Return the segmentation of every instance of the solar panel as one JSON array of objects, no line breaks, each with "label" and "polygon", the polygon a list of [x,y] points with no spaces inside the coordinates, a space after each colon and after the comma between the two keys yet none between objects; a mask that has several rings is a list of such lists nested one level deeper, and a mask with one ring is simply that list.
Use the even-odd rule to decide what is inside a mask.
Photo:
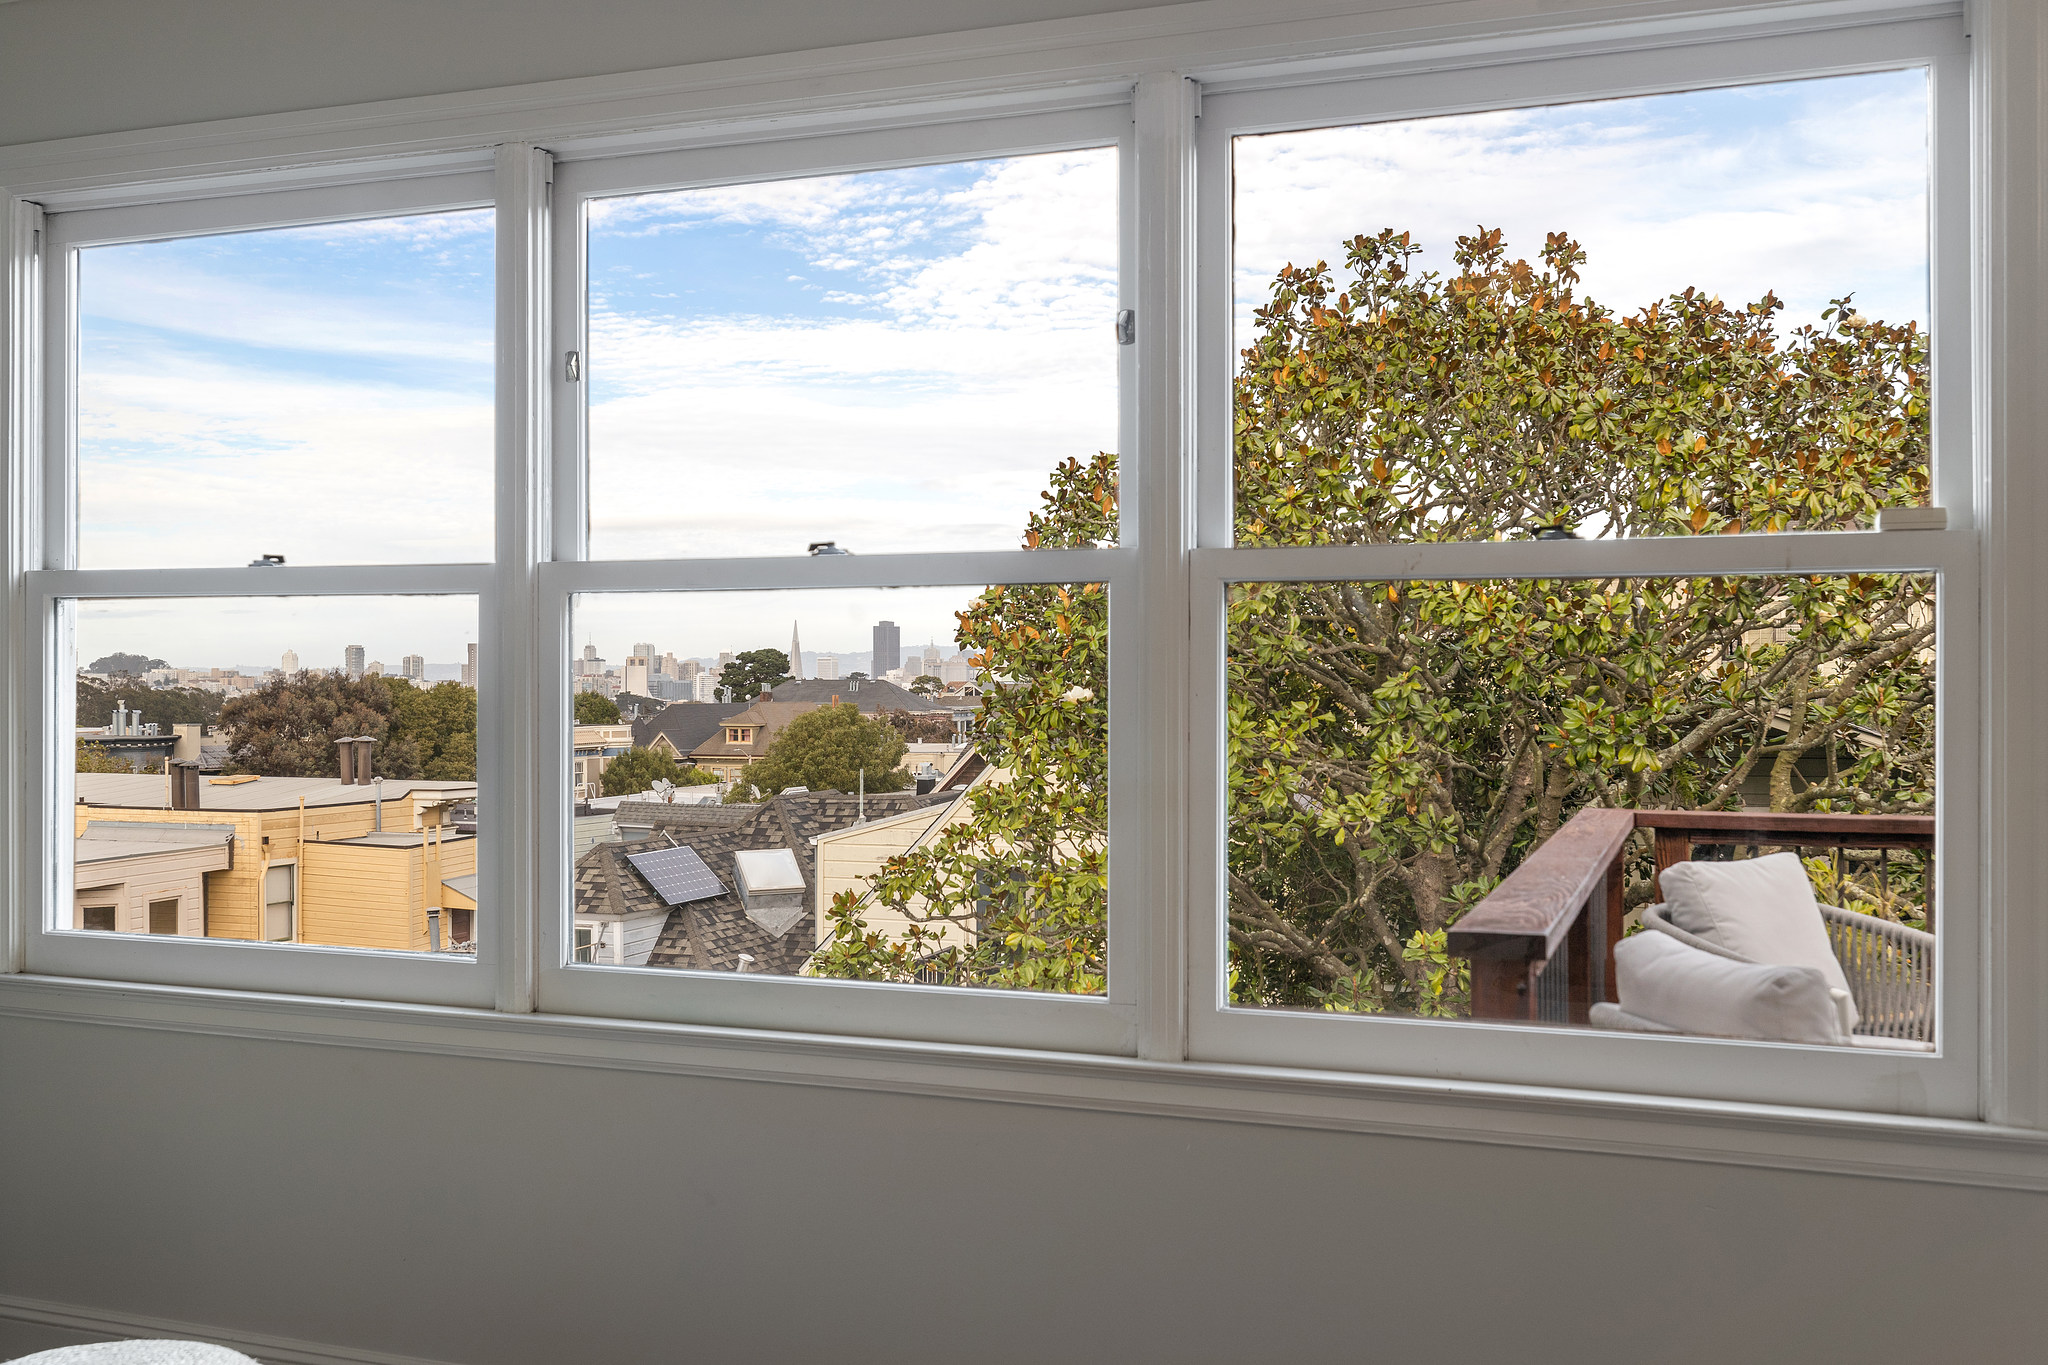
[{"label": "solar panel", "polygon": [[683,846],[627,854],[628,860],[648,881],[667,905],[679,905],[724,894],[727,889],[691,847]]}]

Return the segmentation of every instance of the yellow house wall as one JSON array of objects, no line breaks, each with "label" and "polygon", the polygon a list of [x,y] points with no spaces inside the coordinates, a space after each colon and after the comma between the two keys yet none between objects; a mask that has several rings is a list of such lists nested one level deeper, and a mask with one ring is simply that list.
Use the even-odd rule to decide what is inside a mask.
[{"label": "yellow house wall", "polygon": [[[300,858],[299,839],[300,817],[297,807],[267,811],[184,810],[77,805],[75,809],[75,835],[82,835],[90,821],[181,824],[198,823],[233,825],[236,835],[232,869],[206,873],[204,933],[209,937],[254,940],[262,936],[264,874],[270,862]],[[342,839],[370,833],[374,823],[374,803],[368,802],[309,808],[305,814],[306,839]],[[386,829],[407,830],[417,815],[408,802],[385,802]]]},{"label": "yellow house wall", "polygon": [[[817,844],[815,917],[819,945],[824,945],[830,932],[826,912],[836,894],[847,889],[862,894],[888,859],[903,853],[956,808],[953,804],[928,807],[928,818],[908,818],[872,826],[857,827],[822,840]],[[871,928],[891,937],[899,936],[912,922],[908,914],[871,899],[860,912]],[[946,941],[966,943],[965,935],[951,925],[940,929]],[[914,898],[906,909],[921,912],[925,906],[925,897]]]},{"label": "yellow house wall", "polygon": [[299,942],[423,952],[432,949],[426,908],[451,904],[459,898],[441,888],[440,881],[475,873],[477,840],[468,837],[435,847],[407,848],[308,843],[301,864]]}]

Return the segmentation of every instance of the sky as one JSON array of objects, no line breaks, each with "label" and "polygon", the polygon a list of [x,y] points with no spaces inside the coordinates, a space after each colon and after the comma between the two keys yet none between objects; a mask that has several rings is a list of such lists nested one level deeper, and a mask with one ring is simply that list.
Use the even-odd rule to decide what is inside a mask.
[{"label": "sky", "polygon": [[596,558],[801,554],[812,541],[831,540],[856,552],[1015,548],[1054,464],[1117,446],[1117,151],[1107,148],[618,198],[592,204],[589,229],[590,333],[588,358],[591,552]]},{"label": "sky", "polygon": [[[591,205],[589,385],[591,552],[599,557],[790,554],[827,539],[859,553],[1014,547],[1056,461],[1117,447],[1117,152],[1109,148],[604,199]],[[298,563],[467,561],[490,554],[492,220],[477,211],[93,248],[80,253],[80,564],[91,567],[239,564],[269,552]],[[1927,319],[1927,88],[1919,70],[1238,138],[1234,149],[1236,305],[1242,326],[1280,264],[1340,258],[1343,239],[1386,226],[1412,231],[1441,269],[1458,234],[1500,226],[1512,255],[1535,258],[1546,231],[1569,230],[1590,252],[1581,291],[1625,312],[1690,283],[1739,302],[1776,290],[1791,320],[1812,320],[1830,297],[1853,291],[1860,311],[1886,320]],[[311,666],[356,642],[387,662],[408,651],[453,666],[472,637],[475,610],[335,599],[297,619],[214,604],[132,604],[80,613],[79,656],[132,649],[190,666],[272,664],[287,645]],[[808,649],[866,650],[873,620],[898,619],[905,642],[949,644],[951,615],[974,591],[942,589],[913,609],[917,591],[631,596],[582,603],[575,637],[615,662],[638,640],[690,657],[785,643],[794,617]]]},{"label": "sky", "polygon": [[1409,231],[1424,248],[1422,267],[1450,272],[1456,239],[1483,226],[1502,229],[1510,258],[1537,261],[1547,232],[1568,231],[1588,252],[1579,291],[1625,314],[1691,284],[1734,304],[1775,292],[1786,303],[1780,335],[1797,323],[1816,322],[1831,298],[1853,293],[1858,311],[1889,322],[1928,319],[1928,90],[1924,70],[1911,70],[1236,138],[1234,149],[1234,276],[1238,346],[1249,344],[1251,311],[1265,300],[1278,267],[1325,260],[1342,271],[1342,241],[1386,228]]}]

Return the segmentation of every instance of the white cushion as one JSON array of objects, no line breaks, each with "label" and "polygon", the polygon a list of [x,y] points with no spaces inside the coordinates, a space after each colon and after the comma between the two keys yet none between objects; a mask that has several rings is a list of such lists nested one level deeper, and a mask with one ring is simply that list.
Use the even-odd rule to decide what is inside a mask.
[{"label": "white cushion", "polygon": [[1690,1034],[1847,1046],[1850,1041],[1838,1000],[1819,971],[1800,965],[1739,962],[1697,949],[1661,932],[1644,932],[1624,938],[1615,948],[1620,1013]]},{"label": "white cushion", "polygon": [[[1848,993],[1849,983],[1833,949],[1803,864],[1795,853],[1783,852],[1752,859],[1726,862],[1679,862],[1660,875],[1669,919],[1677,927],[1754,963],[1800,965],[1818,970],[1830,986]],[[1852,1028],[1858,1016],[1852,1001],[1848,1008]]]}]

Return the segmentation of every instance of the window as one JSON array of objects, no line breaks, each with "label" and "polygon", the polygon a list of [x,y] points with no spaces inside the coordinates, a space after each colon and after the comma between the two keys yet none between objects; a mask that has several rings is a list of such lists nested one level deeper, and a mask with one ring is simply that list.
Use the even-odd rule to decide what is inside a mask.
[{"label": "window", "polygon": [[180,932],[179,919],[180,902],[175,898],[150,901],[148,908],[149,932],[153,934],[176,934]]},{"label": "window", "polygon": [[[1940,393],[1959,383],[1965,317],[1941,253],[1957,220],[1935,196],[1929,153],[1963,114],[1957,68],[1909,41],[1842,74],[1776,80],[1730,54],[1687,54],[1658,70],[1663,92],[1600,99],[1601,64],[1484,93],[1455,77],[1217,96],[1203,104],[1205,298],[1210,525],[1229,546],[1199,560],[1196,609],[1222,664],[1215,704],[1222,831],[1213,927],[1196,935],[1190,1045],[1214,1055],[1314,1063],[1369,1056],[1396,1069],[1494,1055],[1482,1026],[1548,1030],[1546,1073],[1591,1084],[1716,1062],[1647,1061],[1686,1033],[1816,1046],[1755,1064],[1791,1092],[1852,1091],[1869,1056],[1931,1076],[1975,1048],[1970,1012],[1939,1009],[1954,957],[1968,958],[1967,868],[1934,854],[1966,797],[1972,686],[1949,636],[1975,596],[1970,543],[1915,511],[1931,502],[1957,523],[1968,517],[1968,438]],[[1761,922],[1800,925],[1800,945],[1737,952],[1736,904]],[[1706,1013],[1674,995],[1675,972],[1721,973]],[[1762,1019],[1755,1002],[1795,980],[1804,1017]],[[1748,962],[1806,964],[1775,977]]]},{"label": "window", "polygon": [[[1988,560],[1973,404],[1965,42],[1952,19],[1791,28],[1732,39],[1698,33],[1391,68],[1326,53],[1312,74],[1205,57],[1204,73],[956,91],[756,122],[633,126],[486,151],[471,128],[421,163],[350,157],[206,182],[109,186],[83,172],[41,215],[41,469],[24,592],[42,792],[30,830],[47,871],[25,961],[58,975],[1184,1061],[1978,1115],[1986,995],[1985,700],[2008,686],[1979,633]],[[1735,1041],[1619,1008],[1634,943],[1706,952],[1661,877],[1708,881],[1792,866],[1855,1016],[1821,982],[1815,1035]],[[151,941],[173,894],[183,942]]]}]

